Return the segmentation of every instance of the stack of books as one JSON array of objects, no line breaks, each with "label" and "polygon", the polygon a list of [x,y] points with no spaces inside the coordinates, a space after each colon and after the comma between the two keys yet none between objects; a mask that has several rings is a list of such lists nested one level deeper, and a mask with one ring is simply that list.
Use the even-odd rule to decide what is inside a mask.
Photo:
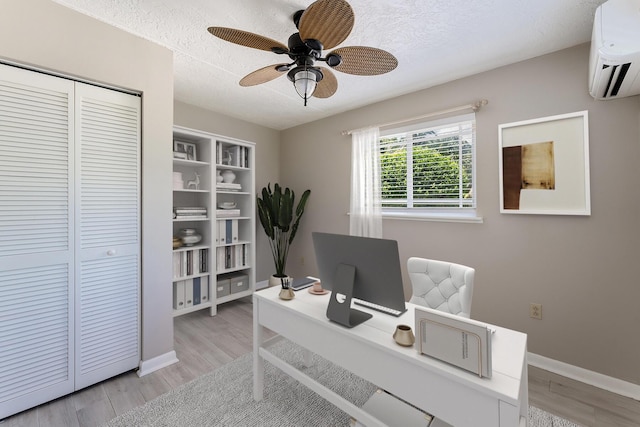
[{"label": "stack of books", "polygon": [[217,183],[216,186],[218,190],[235,191],[240,191],[241,189],[241,184],[239,183],[228,183],[220,182],[222,183]]},{"label": "stack of books", "polygon": [[219,218],[235,217],[240,216],[240,209],[217,209],[216,212],[216,216]]},{"label": "stack of books", "polygon": [[174,207],[174,219],[207,219],[207,211],[206,207]]}]

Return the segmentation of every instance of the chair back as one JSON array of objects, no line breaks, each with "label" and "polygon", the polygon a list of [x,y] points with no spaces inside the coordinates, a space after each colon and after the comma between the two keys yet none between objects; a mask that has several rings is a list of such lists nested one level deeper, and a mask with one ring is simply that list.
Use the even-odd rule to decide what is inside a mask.
[{"label": "chair back", "polygon": [[414,292],[409,302],[445,312],[469,318],[470,317],[475,269],[467,266],[443,261],[412,257],[407,262],[408,272]]}]

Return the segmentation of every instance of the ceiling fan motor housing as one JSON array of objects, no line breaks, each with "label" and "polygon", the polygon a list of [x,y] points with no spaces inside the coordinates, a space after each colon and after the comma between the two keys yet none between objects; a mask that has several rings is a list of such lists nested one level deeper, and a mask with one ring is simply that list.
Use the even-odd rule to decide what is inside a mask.
[{"label": "ceiling fan motor housing", "polygon": [[308,59],[314,61],[320,58],[323,46],[319,41],[311,39],[303,41],[301,38],[299,33],[294,33],[288,38],[289,54],[290,58],[297,62],[299,58]]}]

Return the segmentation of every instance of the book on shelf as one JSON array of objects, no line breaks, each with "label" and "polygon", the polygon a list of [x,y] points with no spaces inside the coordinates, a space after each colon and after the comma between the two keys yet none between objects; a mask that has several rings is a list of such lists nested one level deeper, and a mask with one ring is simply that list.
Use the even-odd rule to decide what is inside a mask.
[{"label": "book on shelf", "polygon": [[183,251],[177,251],[173,253],[173,278],[178,279],[186,276],[190,276],[209,272],[208,263],[208,248],[202,248],[200,249],[195,249]]},{"label": "book on shelf", "polygon": [[218,218],[235,217],[240,216],[240,209],[217,209],[216,211],[216,215]]},{"label": "book on shelf", "polygon": [[249,148],[244,146],[227,143],[220,141],[216,141],[216,164],[248,168],[249,166]]},{"label": "book on shelf", "polygon": [[193,306],[193,279],[188,279],[184,281],[185,285],[184,288],[185,296],[184,301],[185,299],[185,308],[188,308]]},{"label": "book on shelf", "polygon": [[229,244],[238,242],[238,219],[227,219],[218,221],[217,228],[216,244],[220,245]]},{"label": "book on shelf", "polygon": [[209,249],[208,248],[204,248],[199,250],[200,273],[206,273],[209,271],[208,266],[208,253]]},{"label": "book on shelf", "polygon": [[208,276],[195,277],[196,278],[177,281],[173,283],[173,307],[175,311],[209,302],[209,280]]},{"label": "book on shelf", "polygon": [[185,293],[184,289],[185,287],[185,282],[183,281],[173,282],[173,308],[176,310],[185,309],[185,299],[184,301]]},{"label": "book on shelf", "polygon": [[209,288],[208,283],[209,277],[207,276],[204,276],[200,277],[200,299],[201,303],[205,303],[209,301]]},{"label": "book on shelf", "polygon": [[174,219],[207,219],[207,207],[173,207],[173,215]]},{"label": "book on shelf", "polygon": [[223,182],[219,183],[216,183],[216,187],[218,190],[237,191],[241,190],[242,188],[241,184],[239,183],[228,183]]},{"label": "book on shelf", "polygon": [[239,244],[237,245],[225,246],[216,248],[217,266],[217,271],[246,267],[248,264],[248,244]]},{"label": "book on shelf", "polygon": [[197,277],[193,279],[193,305],[197,305],[201,303],[201,277]]},{"label": "book on shelf", "polygon": [[183,207],[177,206],[173,208],[175,212],[180,213],[205,213],[207,212],[207,208],[198,206],[192,207]]}]

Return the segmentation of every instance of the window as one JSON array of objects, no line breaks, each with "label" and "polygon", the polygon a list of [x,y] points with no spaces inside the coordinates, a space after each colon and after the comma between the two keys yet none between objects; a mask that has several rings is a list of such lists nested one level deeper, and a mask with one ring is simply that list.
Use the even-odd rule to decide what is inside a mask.
[{"label": "window", "polygon": [[475,178],[475,114],[470,114],[393,129],[381,132],[380,147],[381,182],[383,216],[402,216],[475,217],[476,202],[473,189]]}]

